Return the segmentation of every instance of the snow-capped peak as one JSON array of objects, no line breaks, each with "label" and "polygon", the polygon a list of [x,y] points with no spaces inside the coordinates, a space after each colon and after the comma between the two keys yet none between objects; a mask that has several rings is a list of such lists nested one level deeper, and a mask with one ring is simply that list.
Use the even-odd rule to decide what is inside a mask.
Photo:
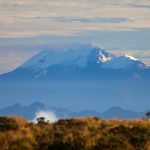
[{"label": "snow-capped peak", "polygon": [[99,61],[101,62],[105,62],[114,58],[115,58],[115,56],[107,51],[105,50],[99,50]]},{"label": "snow-capped peak", "polygon": [[138,61],[138,59],[132,56],[125,54],[124,57],[126,57],[132,60],[137,61]]},{"label": "snow-capped peak", "polygon": [[76,46],[64,51],[65,50],[51,50],[43,51],[35,56],[33,57],[21,66],[20,68],[30,68],[34,69],[35,72],[42,70],[45,70],[50,67],[56,65],[66,66],[73,67],[75,66],[79,68],[83,68],[88,66],[89,64],[93,63],[97,64],[101,64],[101,67],[104,68],[120,69],[120,68],[124,69],[131,68],[145,68],[146,65],[142,62],[135,58],[129,55],[116,56],[105,50],[97,48],[95,48],[87,46],[82,46],[78,47]]},{"label": "snow-capped peak", "polygon": [[113,59],[107,61],[102,64],[102,67],[105,68],[120,69],[134,68],[132,67],[137,68],[138,68],[142,69],[140,68],[145,68],[145,64],[137,59],[131,56],[127,55],[121,55],[123,56],[116,57]]},{"label": "snow-capped peak", "polygon": [[[92,62],[90,61],[97,63],[98,59],[98,54],[97,52],[101,51],[97,48],[89,47],[86,50],[85,47],[75,47],[73,48],[65,51],[63,50],[49,50],[43,51],[35,56],[33,57],[21,66],[21,68],[32,68],[36,71],[38,71],[42,69],[45,69],[49,67],[54,65],[73,66],[77,66],[81,68],[85,67],[87,66],[87,62]],[[93,54],[95,55],[90,55]]]}]

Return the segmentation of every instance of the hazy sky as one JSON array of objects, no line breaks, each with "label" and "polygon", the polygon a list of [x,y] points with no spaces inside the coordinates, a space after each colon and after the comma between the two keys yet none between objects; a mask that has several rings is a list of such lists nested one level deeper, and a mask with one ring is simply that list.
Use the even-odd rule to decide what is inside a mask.
[{"label": "hazy sky", "polygon": [[137,57],[145,62],[150,64],[150,0],[77,0],[0,0],[0,73],[6,72],[13,69],[41,50],[47,49],[53,45],[68,43],[74,43],[78,42],[85,43],[93,43],[107,49],[111,50],[117,54],[127,53]]}]

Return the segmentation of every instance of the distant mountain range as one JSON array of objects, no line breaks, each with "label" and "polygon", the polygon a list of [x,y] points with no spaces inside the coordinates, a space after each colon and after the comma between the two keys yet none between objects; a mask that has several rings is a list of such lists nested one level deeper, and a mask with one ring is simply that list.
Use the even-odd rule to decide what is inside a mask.
[{"label": "distant mountain range", "polygon": [[102,113],[94,111],[86,110],[75,112],[71,111],[71,110],[59,108],[47,106],[40,102],[35,102],[30,105],[26,106],[20,105],[22,104],[17,103],[11,106],[5,107],[1,109],[0,110],[0,115],[13,115],[22,116],[29,120],[33,120],[34,117],[35,119],[35,114],[40,111],[49,112],[53,112],[57,117],[58,118],[68,118],[75,117],[92,116],[104,118],[110,118],[108,119],[114,118],[125,119],[138,118],[142,118],[145,116],[145,112],[137,112],[123,109],[119,107],[113,107],[107,110]]},{"label": "distant mountain range", "polygon": [[75,45],[62,50],[49,50],[43,51],[28,60],[23,64],[17,68],[13,71],[0,75],[0,105],[2,106],[18,102],[25,105],[34,102],[35,100],[39,100],[51,106],[61,107],[73,110],[92,110],[97,111],[101,110],[103,111],[107,108],[114,106],[118,106],[124,108],[128,108],[132,110],[142,111],[150,108],[149,98],[150,96],[150,67],[132,56],[126,55],[116,56],[105,50],[89,45]]}]

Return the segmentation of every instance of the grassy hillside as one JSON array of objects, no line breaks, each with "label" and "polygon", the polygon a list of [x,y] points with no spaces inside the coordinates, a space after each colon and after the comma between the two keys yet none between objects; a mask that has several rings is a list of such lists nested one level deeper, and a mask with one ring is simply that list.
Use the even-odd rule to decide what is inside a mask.
[{"label": "grassy hillside", "polygon": [[50,123],[46,122],[42,119],[39,119],[39,123],[35,124],[27,122],[24,118],[18,117],[12,116],[14,117],[0,117],[0,150],[150,150],[150,124],[149,120],[145,119],[133,120],[119,120],[115,119],[111,120],[105,120],[98,118],[91,117],[83,118],[76,118],[61,120],[55,123]]}]

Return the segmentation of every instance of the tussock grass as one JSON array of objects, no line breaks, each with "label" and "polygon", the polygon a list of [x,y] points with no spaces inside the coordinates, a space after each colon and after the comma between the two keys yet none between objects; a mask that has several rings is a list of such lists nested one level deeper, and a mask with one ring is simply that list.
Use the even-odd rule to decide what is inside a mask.
[{"label": "tussock grass", "polygon": [[36,124],[27,121],[23,118],[14,116],[8,117],[0,117],[0,150],[150,150],[150,121],[146,119],[124,120],[115,119],[107,120],[95,117],[75,118],[65,119],[61,119],[54,123],[41,122]]}]

